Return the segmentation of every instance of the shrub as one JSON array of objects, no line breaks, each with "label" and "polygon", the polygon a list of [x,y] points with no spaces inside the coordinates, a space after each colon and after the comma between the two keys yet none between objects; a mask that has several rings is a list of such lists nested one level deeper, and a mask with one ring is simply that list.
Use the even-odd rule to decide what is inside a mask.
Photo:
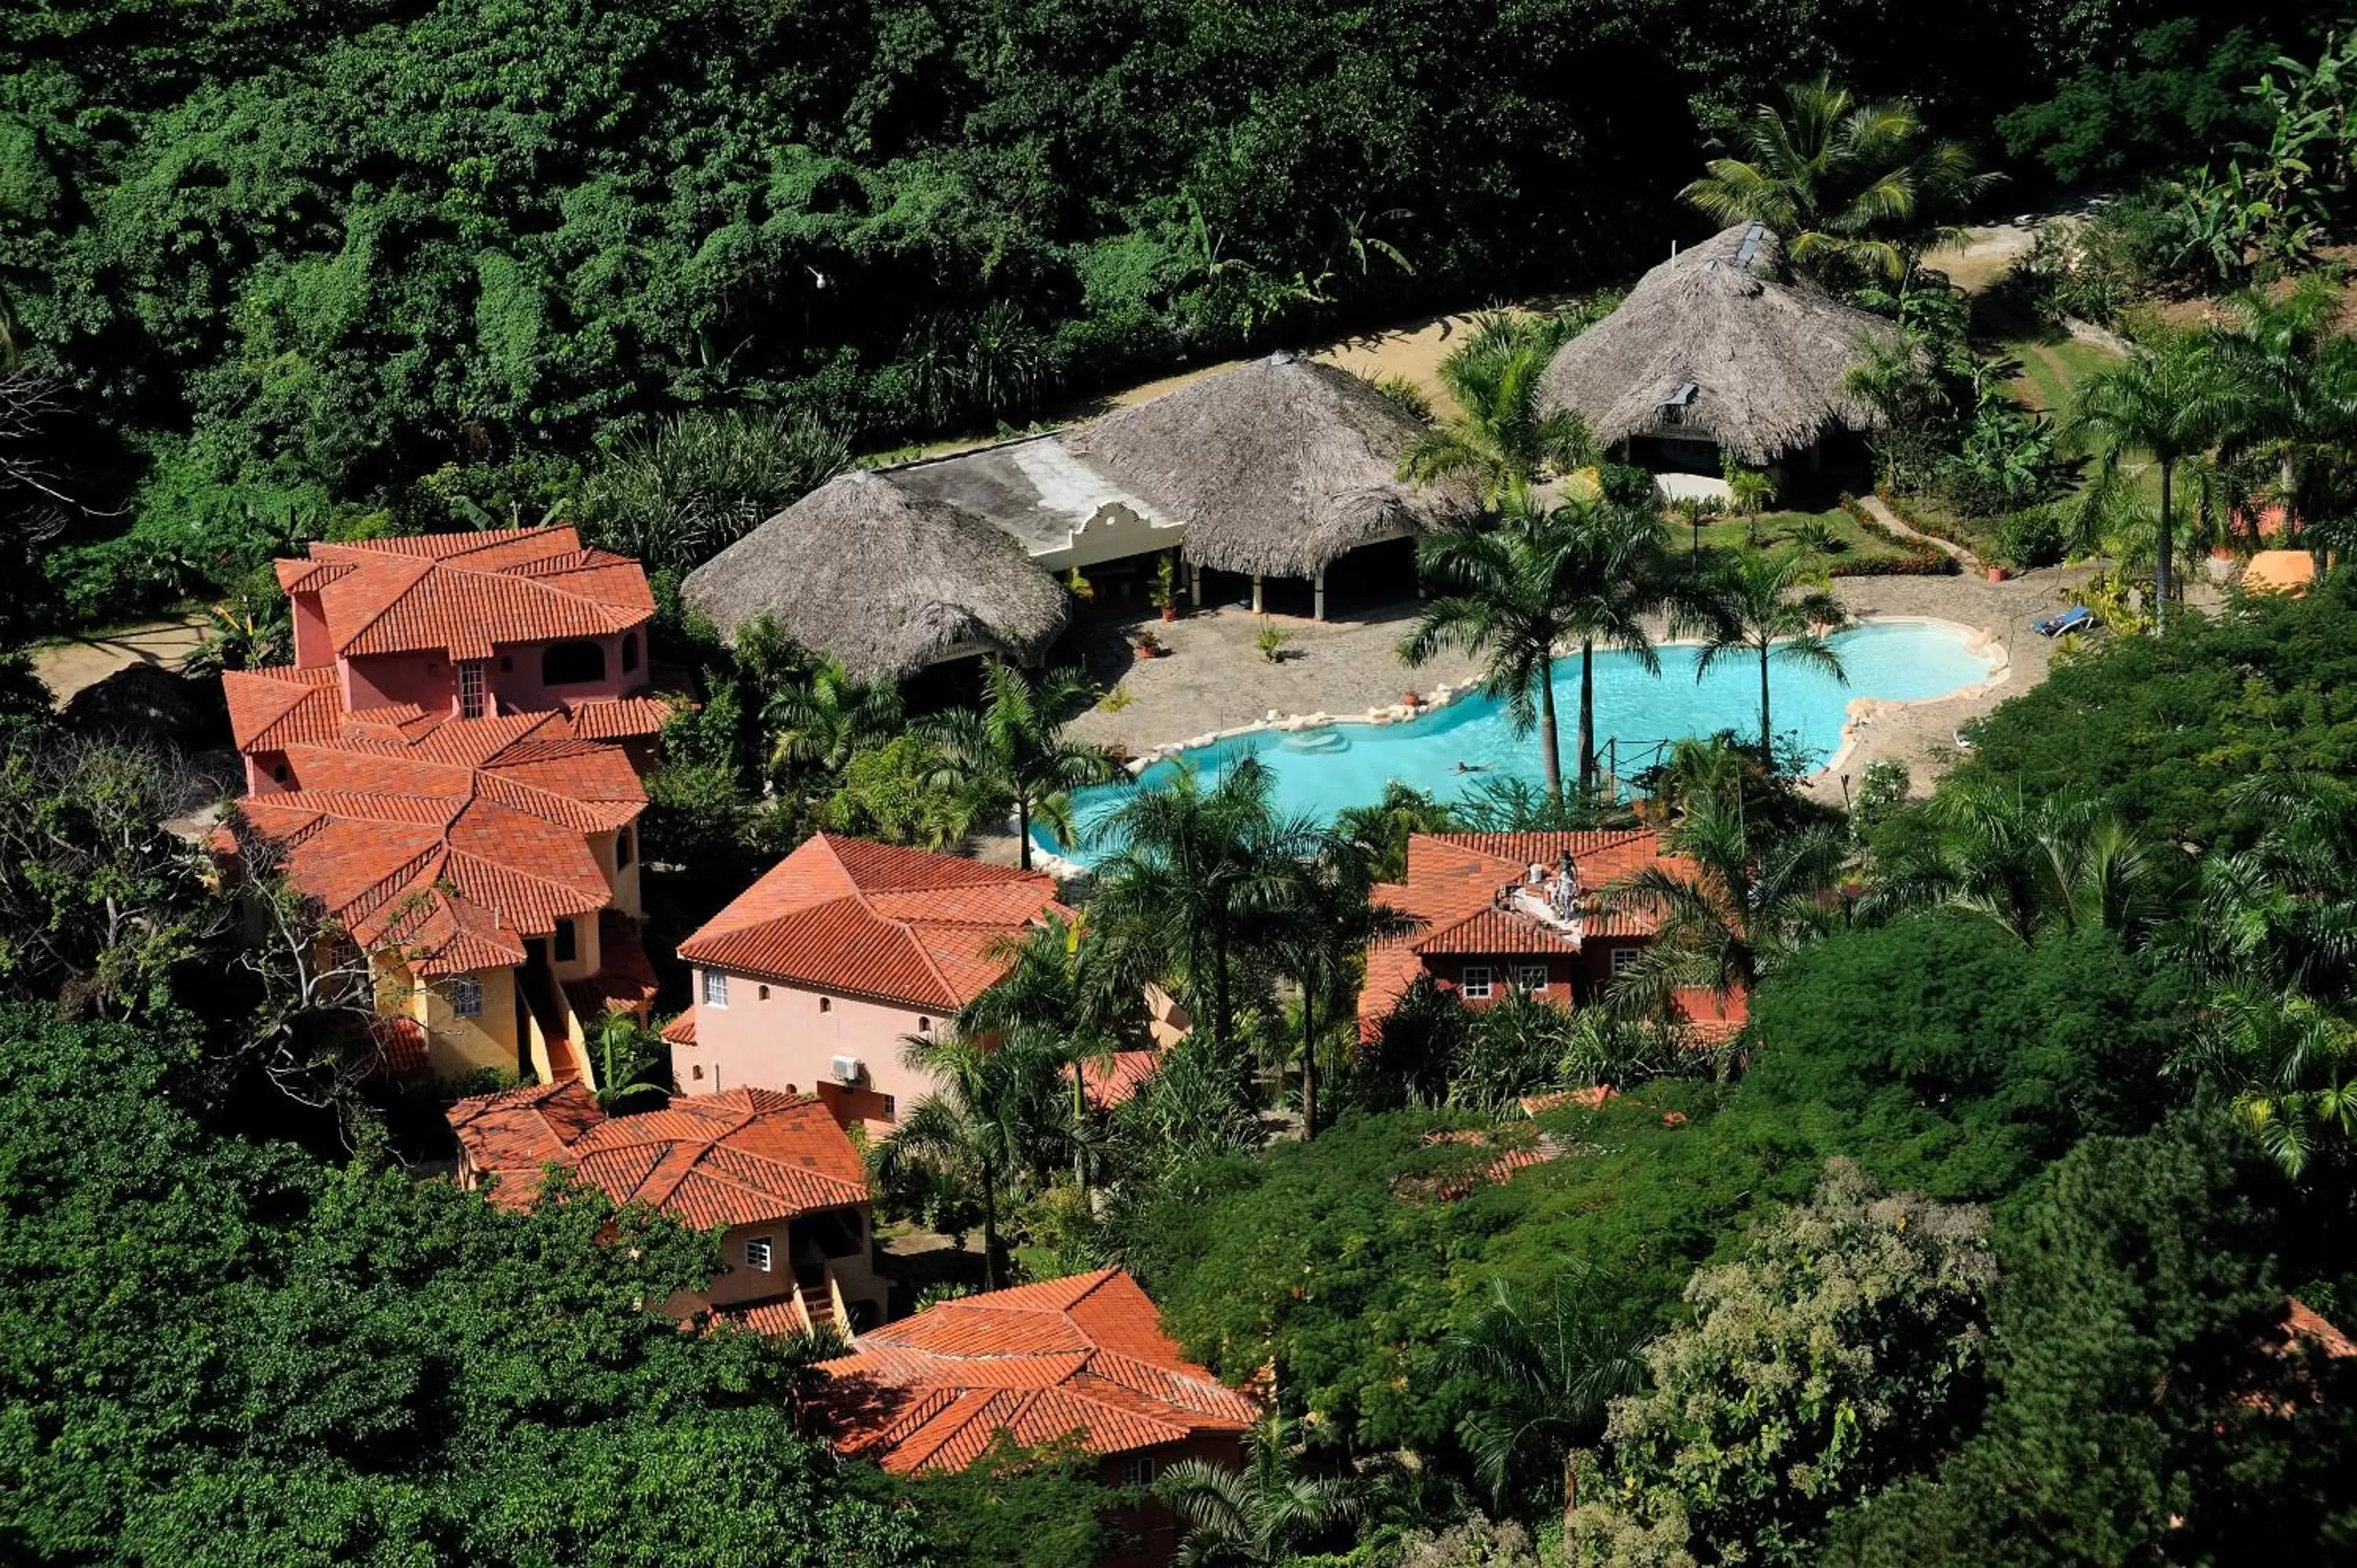
[{"label": "shrub", "polygon": [[2065,543],[2061,524],[2051,506],[2038,506],[2020,510],[2007,518],[2002,531],[2000,550],[2004,559],[2019,569],[2033,569],[2055,564],[2063,559]]}]

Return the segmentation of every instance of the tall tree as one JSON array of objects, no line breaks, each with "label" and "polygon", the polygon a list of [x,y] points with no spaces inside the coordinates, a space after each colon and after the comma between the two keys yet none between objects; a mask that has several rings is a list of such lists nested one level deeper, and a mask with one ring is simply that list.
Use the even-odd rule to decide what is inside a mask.
[{"label": "tall tree", "polygon": [[1106,817],[1100,829],[1103,842],[1118,847],[1099,866],[1099,890],[1093,908],[1110,936],[1164,972],[1174,968],[1183,977],[1190,1003],[1222,1051],[1232,1044],[1233,970],[1238,958],[1281,918],[1303,859],[1318,852],[1327,835],[1308,817],[1286,817],[1274,806],[1274,777],[1249,756],[1234,763],[1211,785],[1189,766],[1167,786],[1139,790]]},{"label": "tall tree", "polygon": [[1760,105],[1736,136],[1736,155],[1710,160],[1703,176],[1682,189],[1682,199],[1722,226],[1758,220],[1777,233],[1795,266],[1820,274],[1846,267],[1889,281],[1903,281],[1924,247],[1997,177],[1981,172],[1963,143],[1932,137],[1913,108],[1902,102],[1865,103],[1822,75],[1786,88],[1784,106]]},{"label": "tall tree", "polygon": [[943,751],[942,779],[984,800],[1006,803],[1016,811],[1020,867],[1032,869],[1031,823],[1036,819],[1047,823],[1060,843],[1070,843],[1075,834],[1067,791],[1082,786],[1126,781],[1130,775],[1105,748],[1065,739],[1063,728],[1095,703],[1098,693],[1082,671],[1070,668],[1052,670],[1035,679],[1013,665],[993,658],[985,661],[983,703],[979,711],[957,710],[938,720],[935,733]]},{"label": "tall tree", "polygon": [[2249,394],[2225,371],[2213,343],[2198,334],[2181,333],[2167,336],[2122,364],[2092,376],[2079,390],[2072,424],[2075,432],[2101,446],[2105,467],[2115,469],[2130,452],[2141,449],[2158,464],[2160,476],[2160,502],[2156,557],[2155,629],[2166,633],[2169,604],[2175,591],[2173,570],[2173,482],[2179,464],[2212,446],[2235,427],[2251,405]]},{"label": "tall tree", "polygon": [[[1577,639],[1588,649],[1598,639],[1639,649],[1650,660],[1638,608],[1652,592],[1644,567],[1647,535],[1624,509],[1583,502],[1545,509],[1522,498],[1511,500],[1494,527],[1455,529],[1427,536],[1419,549],[1419,571],[1441,592],[1427,603],[1398,651],[1405,664],[1419,667],[1445,649],[1456,648],[1482,660],[1484,693],[1504,699],[1518,731],[1539,730],[1549,803],[1558,810],[1564,801],[1553,669],[1557,647]],[[1583,656],[1583,731],[1592,749],[1592,696]]]},{"label": "tall tree", "polygon": [[1011,1040],[988,1044],[955,1030],[935,1036],[909,1036],[904,1043],[904,1059],[911,1069],[930,1075],[939,1086],[912,1107],[879,1151],[877,1171],[882,1180],[895,1180],[912,1167],[930,1167],[965,1179],[981,1197],[985,1289],[996,1289],[1007,1282],[998,1219],[1010,1185],[1064,1131],[1050,1108],[1058,1106],[1054,1058],[1031,1041]]},{"label": "tall tree", "polygon": [[[999,938],[993,955],[1009,965],[1006,973],[959,1012],[955,1026],[966,1036],[1012,1041],[1020,1048],[1044,1050],[1071,1078],[1071,1118],[1076,1133],[1089,1123],[1086,1078],[1089,1068],[1135,1041],[1143,1010],[1141,981],[1129,961],[1135,956],[1092,931],[1083,918],[1050,915],[1019,939]],[[1089,1183],[1089,1139],[1074,1135],[1072,1153],[1075,1180],[1085,1189]]]},{"label": "tall tree", "polygon": [[1694,622],[1704,631],[1704,644],[1695,667],[1698,681],[1717,664],[1736,654],[1756,654],[1759,668],[1760,756],[1763,767],[1774,768],[1770,670],[1771,658],[1813,666],[1846,683],[1846,670],[1824,628],[1838,627],[1847,617],[1838,599],[1824,587],[1805,553],[1783,552],[1775,554],[1740,553],[1722,559],[1697,586]]},{"label": "tall tree", "polygon": [[1583,801],[1593,798],[1598,780],[1598,750],[1595,731],[1594,657],[1598,643],[1632,654],[1649,674],[1660,673],[1646,617],[1673,601],[1681,625],[1692,612],[1681,584],[1671,577],[1667,563],[1664,524],[1652,508],[1600,502],[1573,504],[1577,543],[1574,569],[1567,582],[1571,627],[1580,644],[1580,688],[1577,725],[1578,784]]},{"label": "tall tree", "polygon": [[[1304,1139],[1314,1139],[1318,1130],[1318,1056],[1323,1041],[1321,1024],[1329,1026],[1357,988],[1351,983],[1368,945],[1378,938],[1404,933],[1412,923],[1396,910],[1372,900],[1372,880],[1367,857],[1354,844],[1329,837],[1315,854],[1301,863],[1281,901],[1272,934],[1271,950],[1280,971],[1300,987],[1301,1105]],[[1334,1016],[1320,1013],[1330,1003],[1337,1008]]]},{"label": "tall tree", "polygon": [[802,770],[837,777],[858,751],[890,739],[903,726],[904,712],[897,686],[889,681],[866,681],[851,675],[839,661],[826,658],[806,671],[785,671],[765,702],[762,716],[771,775],[781,778]]},{"label": "tall tree", "polygon": [[1295,1423],[1273,1411],[1244,1434],[1245,1463],[1241,1471],[1198,1459],[1182,1460],[1172,1466],[1156,1489],[1188,1523],[1177,1560],[1187,1568],[1281,1568],[1326,1530],[1356,1516],[1358,1502],[1343,1478],[1312,1476],[1303,1467]]},{"label": "tall tree", "polygon": [[1579,415],[1566,411],[1546,411],[1539,403],[1539,381],[1555,351],[1579,327],[1577,317],[1515,318],[1494,314],[1480,318],[1467,341],[1444,359],[1437,373],[1458,407],[1457,413],[1414,441],[1403,457],[1399,477],[1423,484],[1458,478],[1470,485],[1485,506],[1495,508],[1523,495],[1549,472],[1564,472],[1596,459],[1597,448]]}]

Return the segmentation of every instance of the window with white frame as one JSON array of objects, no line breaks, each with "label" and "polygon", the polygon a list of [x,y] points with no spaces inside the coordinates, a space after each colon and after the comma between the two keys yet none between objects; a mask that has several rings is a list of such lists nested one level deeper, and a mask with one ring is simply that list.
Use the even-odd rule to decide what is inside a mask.
[{"label": "window with white frame", "polygon": [[484,664],[479,660],[460,662],[458,669],[459,707],[461,716],[467,718],[481,718],[486,711],[487,692]]},{"label": "window with white frame", "polygon": [[462,1017],[479,1017],[482,1010],[482,992],[479,980],[470,973],[451,977],[445,986],[445,995],[454,1015]]},{"label": "window with white frame", "polygon": [[728,1005],[727,976],[724,972],[706,968],[702,973],[701,1001],[704,1006],[724,1009]]},{"label": "window with white frame", "polygon": [[1494,978],[1492,967],[1486,964],[1468,964],[1461,969],[1459,988],[1461,996],[1467,1000],[1487,1000],[1493,996]]},{"label": "window with white frame", "polygon": [[1622,978],[1636,967],[1640,958],[1641,950],[1629,945],[1611,948],[1609,956],[1609,972],[1612,978],[1616,980]]},{"label": "window with white frame", "polygon": [[1549,973],[1547,966],[1543,963],[1518,965],[1516,975],[1516,983],[1518,989],[1527,992],[1543,992],[1549,986]]},{"label": "window with white frame", "polygon": [[1152,1486],[1157,1468],[1151,1455],[1133,1455],[1125,1458],[1122,1473],[1122,1485],[1128,1488],[1140,1489]]},{"label": "window with white frame", "polygon": [[748,1240],[745,1244],[745,1261],[748,1268],[758,1272],[768,1273],[772,1272],[773,1262],[771,1240],[767,1238]]}]

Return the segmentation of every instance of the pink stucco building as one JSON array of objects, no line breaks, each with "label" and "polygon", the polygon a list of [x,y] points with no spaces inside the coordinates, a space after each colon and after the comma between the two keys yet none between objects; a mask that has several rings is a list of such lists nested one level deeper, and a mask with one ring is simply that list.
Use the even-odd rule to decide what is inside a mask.
[{"label": "pink stucco building", "polygon": [[931,1077],[904,1064],[906,1039],[935,1034],[1009,967],[997,948],[1050,912],[1064,912],[1048,876],[823,833],[805,843],[678,948],[694,969],[694,1012],[671,1030],[676,1086],[688,1096],[756,1088],[820,1095],[845,1125],[857,1122],[876,1135],[888,1134],[905,1111],[934,1088]]}]

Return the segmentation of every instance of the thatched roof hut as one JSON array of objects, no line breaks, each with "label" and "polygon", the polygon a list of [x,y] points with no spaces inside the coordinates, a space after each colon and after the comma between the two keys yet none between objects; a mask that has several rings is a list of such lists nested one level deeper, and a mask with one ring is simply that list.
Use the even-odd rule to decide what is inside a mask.
[{"label": "thatched roof hut", "polygon": [[1864,357],[1865,344],[1900,340],[1896,326],[1838,301],[1810,285],[1778,280],[1778,239],[1755,224],[1731,227],[1649,271],[1613,314],[1563,346],[1541,379],[1540,396],[1544,408],[1577,412],[1608,447],[1632,436],[1661,435],[1713,442],[1749,465],[1764,466],[1788,451],[1811,446],[1834,426],[1863,431],[1872,421],[1868,411],[1842,389],[1845,373]]},{"label": "thatched roof hut", "polygon": [[1021,545],[997,528],[955,505],[910,494],[876,473],[861,471],[839,477],[757,528],[691,574],[683,586],[686,603],[728,632],[766,612],[802,645],[827,654],[861,677],[903,677],[929,664],[966,654],[996,650],[1027,660],[1043,652],[1065,623],[1070,606],[1063,588],[1028,558]]},{"label": "thatched roof hut", "polygon": [[1440,527],[1455,511],[1458,500],[1445,489],[1418,490],[1395,477],[1404,453],[1423,427],[1362,379],[1332,366],[1283,354],[1201,380],[1138,405],[1108,413],[1064,434],[1068,448],[1188,527],[1184,553],[1196,564],[1257,575],[1312,578],[1348,550]]}]

